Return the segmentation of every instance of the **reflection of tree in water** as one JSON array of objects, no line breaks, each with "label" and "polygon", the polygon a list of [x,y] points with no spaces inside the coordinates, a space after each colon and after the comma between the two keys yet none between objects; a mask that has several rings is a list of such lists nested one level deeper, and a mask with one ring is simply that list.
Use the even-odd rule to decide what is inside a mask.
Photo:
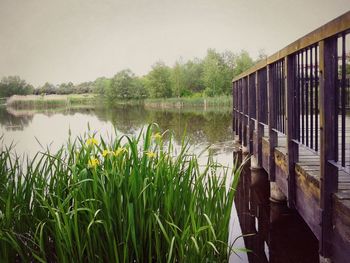
[{"label": "reflection of tree in water", "polygon": [[45,112],[45,115],[50,116],[54,115],[58,113],[60,113],[66,116],[73,115],[74,115],[77,113],[81,114],[94,116],[95,114],[95,108],[91,106],[92,107],[78,107],[66,108],[60,111],[51,111]]},{"label": "reflection of tree in water", "polygon": [[186,135],[191,138],[191,143],[198,143],[205,142],[212,143],[232,139],[231,124],[231,114],[228,112],[223,113],[215,112],[193,111],[194,112],[168,111],[150,111],[150,120],[159,124],[160,128],[164,130],[169,129],[174,131],[176,141],[180,142],[185,129],[186,127]]},{"label": "reflection of tree in water", "polygon": [[22,130],[29,125],[33,118],[33,114],[14,114],[9,111],[4,107],[0,107],[0,124],[8,131],[13,131]]},{"label": "reflection of tree in water", "polygon": [[102,121],[110,121],[116,129],[126,134],[134,133],[148,123],[147,121],[149,113],[141,106],[117,106],[119,107],[107,108],[108,107],[100,108],[96,108],[95,113],[97,118]]},{"label": "reflection of tree in water", "polygon": [[227,111],[220,112],[212,111],[207,112],[200,110],[187,111],[177,110],[146,109],[142,106],[119,106],[121,107],[109,108],[97,108],[94,113],[100,121],[109,121],[120,131],[127,134],[133,134],[150,123],[157,123],[162,131],[169,129],[170,130],[174,131],[175,139],[178,143],[181,142],[182,136],[186,127],[186,133],[191,139],[191,143],[196,143],[207,142],[212,143],[232,139],[231,126],[231,113]]},{"label": "reflection of tree in water", "polygon": [[56,114],[73,115],[77,113],[87,115],[95,116],[100,120],[105,122],[109,121],[114,125],[116,129],[126,134],[132,134],[136,133],[143,127],[151,123],[157,123],[162,131],[167,130],[173,130],[176,142],[180,143],[186,127],[186,135],[191,138],[191,143],[196,144],[205,142],[214,143],[232,139],[231,126],[231,113],[228,111],[216,111],[190,110],[182,110],[168,109],[164,110],[158,109],[146,109],[142,106],[122,106],[112,108],[104,107],[93,108],[93,107],[68,108],[44,110],[27,112],[17,111],[13,112],[9,112],[5,109],[0,109],[0,122],[7,129],[16,129],[21,130],[30,123],[35,113],[39,112],[47,116],[51,116]]}]

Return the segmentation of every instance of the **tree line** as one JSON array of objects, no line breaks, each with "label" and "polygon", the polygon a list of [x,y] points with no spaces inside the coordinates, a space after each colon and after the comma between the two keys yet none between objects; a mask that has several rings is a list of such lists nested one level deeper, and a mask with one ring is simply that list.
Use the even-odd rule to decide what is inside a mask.
[{"label": "tree line", "polygon": [[[102,77],[98,78],[94,81],[80,83],[75,85],[71,82],[55,85],[47,82],[41,87],[35,88],[17,76],[12,76],[3,78],[0,83],[0,97],[8,97],[15,94],[21,95],[32,94],[68,94],[97,93],[111,100],[119,99],[123,100],[153,98],[185,97],[192,96],[212,96],[230,94],[231,90],[231,79],[252,66],[255,63],[246,50],[238,53],[227,51],[221,53],[213,49],[208,49],[206,56],[202,59],[197,58],[186,61],[182,59],[177,60],[172,67],[167,66],[164,62],[159,61],[154,64],[148,74],[141,76],[137,76],[129,69],[122,70],[117,73],[111,78]],[[261,54],[258,59],[262,59],[265,55]]]}]

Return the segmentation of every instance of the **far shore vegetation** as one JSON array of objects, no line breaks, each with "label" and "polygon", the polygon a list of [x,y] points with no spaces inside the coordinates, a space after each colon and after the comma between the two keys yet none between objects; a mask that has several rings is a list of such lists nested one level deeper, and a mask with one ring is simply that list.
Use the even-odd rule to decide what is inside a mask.
[{"label": "far shore vegetation", "polygon": [[[150,107],[172,107],[179,108],[189,106],[199,106],[203,107],[210,106],[231,106],[231,82],[233,78],[252,66],[255,62],[246,51],[235,53],[228,51],[220,53],[213,49],[209,49],[203,59],[196,58],[188,61],[179,60],[171,67],[160,61],[154,63],[148,74],[141,76],[137,76],[129,69],[119,71],[112,78],[102,77],[92,81],[75,84],[69,82],[56,85],[48,82],[39,87],[34,87],[18,76],[12,76],[4,77],[0,82],[0,98],[8,98],[14,95],[35,95],[37,96],[15,97],[7,99],[8,104],[17,107],[26,107],[37,106],[42,107],[92,103],[101,102],[110,104],[143,104]],[[258,60],[262,59],[266,56],[261,54]]]},{"label": "far shore vegetation", "polygon": [[16,109],[52,108],[71,107],[85,105],[90,105],[96,107],[104,106],[108,105],[113,106],[143,106],[147,108],[167,109],[172,108],[176,109],[189,108],[199,108],[222,107],[228,107],[232,105],[232,100],[231,96],[225,95],[210,97],[191,97],[169,98],[154,98],[138,99],[122,100],[118,99],[111,101],[97,94],[88,93],[86,94],[54,95],[56,94],[46,95],[14,95],[7,99],[6,104],[9,107]]}]

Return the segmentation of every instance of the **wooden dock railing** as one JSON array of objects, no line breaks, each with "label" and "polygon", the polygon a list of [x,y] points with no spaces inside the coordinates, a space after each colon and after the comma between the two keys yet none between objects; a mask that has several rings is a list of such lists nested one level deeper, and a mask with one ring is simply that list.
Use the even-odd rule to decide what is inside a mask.
[{"label": "wooden dock railing", "polygon": [[[331,256],[333,251],[332,244],[334,221],[334,194],[338,193],[339,186],[342,182],[342,190],[347,190],[346,182],[350,182],[350,117],[349,104],[350,89],[349,85],[350,71],[350,11],[292,43],[235,78],[232,83],[233,107],[233,126],[234,132],[243,147],[256,158],[257,164],[268,172],[270,181],[276,182],[287,197],[289,206],[298,210],[320,241],[319,246],[320,254],[325,257]],[[308,194],[301,184],[296,167],[300,163],[304,163],[304,171],[310,171],[306,167],[314,167],[317,192],[315,195],[317,202],[310,205],[310,211],[302,207],[302,201],[307,202],[307,198],[300,198]],[[279,147],[285,162],[280,164],[276,151]],[[345,180],[338,180],[338,175]],[[285,175],[279,176],[280,172]]]}]

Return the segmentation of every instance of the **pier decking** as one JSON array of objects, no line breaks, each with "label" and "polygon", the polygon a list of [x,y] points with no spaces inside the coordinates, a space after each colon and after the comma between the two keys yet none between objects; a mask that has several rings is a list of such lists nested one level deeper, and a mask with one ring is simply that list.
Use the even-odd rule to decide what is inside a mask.
[{"label": "pier decking", "polygon": [[297,210],[319,241],[319,251],[322,258],[329,258],[335,262],[349,262],[350,254],[350,120],[349,116],[350,97],[350,11],[314,31],[259,63],[233,80],[233,128],[238,141],[242,144],[243,150],[251,154],[253,164],[266,170],[270,181],[277,185],[287,198],[288,206]]}]

